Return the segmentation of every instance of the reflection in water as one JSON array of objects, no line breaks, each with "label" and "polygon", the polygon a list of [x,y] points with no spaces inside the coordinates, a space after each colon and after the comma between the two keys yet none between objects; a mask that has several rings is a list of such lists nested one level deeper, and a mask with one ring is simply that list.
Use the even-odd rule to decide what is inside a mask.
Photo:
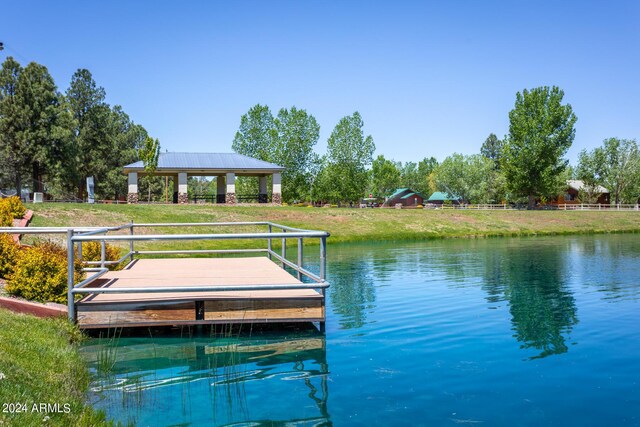
[{"label": "reflection in water", "polygon": [[578,323],[576,303],[567,283],[567,268],[571,268],[565,261],[566,246],[538,244],[532,242],[525,251],[512,251],[508,244],[496,251],[485,251],[486,257],[484,261],[486,267],[483,287],[489,295],[488,300],[495,303],[501,294],[509,303],[515,337],[522,343],[522,348],[535,348],[541,352],[532,359],[568,352],[565,336],[570,334],[573,327]]},{"label": "reflection in water", "polygon": [[374,279],[372,271],[373,257],[359,253],[358,255],[350,254],[351,256],[332,259],[330,268],[339,273],[330,276],[331,287],[329,289],[328,296],[330,300],[329,305],[338,317],[338,321],[342,329],[360,328],[367,322],[367,312],[375,309],[376,295],[374,285]]},{"label": "reflection in water", "polygon": [[[443,280],[452,287],[467,287],[477,283],[487,294],[486,300],[493,304],[508,301],[514,335],[524,349],[535,349],[541,351],[534,359],[568,351],[566,338],[578,322],[576,303],[567,281],[572,268],[566,257],[573,251],[568,240],[559,245],[557,240],[539,239],[488,239],[477,241],[406,243],[400,247],[395,243],[337,248],[332,252],[338,259],[332,262],[330,303],[342,329],[360,328],[368,322],[367,313],[376,310],[376,288],[388,284],[401,289],[402,281],[422,282],[423,288],[428,289],[431,280]],[[416,300],[420,295],[407,295],[407,302]]]},{"label": "reflection in water", "polygon": [[[90,365],[94,380],[91,385],[95,406],[106,411],[110,416],[123,423],[132,422],[137,425],[199,425],[204,424],[227,425],[331,425],[327,404],[328,394],[327,379],[328,371],[325,336],[313,331],[296,332],[293,337],[272,335],[256,336],[218,336],[206,338],[124,338],[107,340],[99,339],[82,349]],[[261,400],[259,406],[252,403],[257,399]]]}]

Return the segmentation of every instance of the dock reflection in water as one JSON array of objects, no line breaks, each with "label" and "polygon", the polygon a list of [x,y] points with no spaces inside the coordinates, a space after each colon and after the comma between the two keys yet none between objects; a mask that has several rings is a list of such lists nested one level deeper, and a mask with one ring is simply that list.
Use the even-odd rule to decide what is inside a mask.
[{"label": "dock reflection in water", "polygon": [[328,372],[325,337],[314,330],[275,334],[271,333],[236,334],[225,332],[190,338],[157,337],[131,337],[99,338],[82,349],[92,372],[91,391],[94,407],[105,410],[111,419],[136,425],[232,425],[236,426],[287,425],[332,425],[327,406],[328,392],[327,380]]}]

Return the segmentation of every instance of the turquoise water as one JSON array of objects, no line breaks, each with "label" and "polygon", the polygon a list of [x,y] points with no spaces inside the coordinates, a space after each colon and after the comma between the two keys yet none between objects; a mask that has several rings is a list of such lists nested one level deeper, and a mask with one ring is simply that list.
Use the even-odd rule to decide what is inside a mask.
[{"label": "turquoise water", "polygon": [[92,400],[95,406],[105,410],[110,418],[139,425],[230,425],[245,426],[378,425],[597,426],[640,425],[640,238],[636,235],[497,239],[330,246],[327,335],[308,329],[279,331],[244,328],[239,331],[222,328],[189,337],[187,329],[179,336],[146,331],[140,336],[91,340],[82,348],[93,371]]}]

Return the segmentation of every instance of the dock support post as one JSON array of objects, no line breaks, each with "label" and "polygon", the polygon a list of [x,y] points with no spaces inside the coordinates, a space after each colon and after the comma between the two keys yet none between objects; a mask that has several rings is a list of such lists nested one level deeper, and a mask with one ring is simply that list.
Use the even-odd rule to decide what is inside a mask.
[{"label": "dock support post", "polygon": [[[272,239],[270,238],[269,237],[267,243],[268,255],[268,259],[271,260],[272,258],[271,251],[272,253]],[[268,233],[271,234],[272,232],[272,225],[270,224],[268,224]]]},{"label": "dock support post", "polygon": [[74,233],[73,229],[69,229],[67,232],[67,251],[68,273],[68,294],[67,292],[68,300],[68,317],[71,322],[76,322],[75,303],[73,290],[75,285],[74,280],[74,275],[75,271],[74,266],[74,245],[72,240]]},{"label": "dock support post", "polygon": [[298,269],[297,274],[297,278],[300,282],[302,279],[302,273],[300,269],[302,268],[303,248],[303,240],[302,238],[298,238],[298,246],[297,263]]},{"label": "dock support post", "polygon": [[[284,261],[285,259],[286,261],[286,238],[282,238],[282,248],[281,255]],[[285,265],[286,266],[284,262],[282,262],[282,268],[285,269]],[[282,229],[282,233],[286,233],[286,229]]]},{"label": "dock support post", "polygon": [[195,301],[195,320],[204,320],[205,311],[204,306],[204,301]]},{"label": "dock support post", "polygon": [[[130,262],[133,262],[134,258],[134,241],[130,239],[129,244],[130,254],[129,259],[130,257]],[[130,236],[133,236],[134,234],[134,224],[132,220],[130,221],[129,232]]]}]

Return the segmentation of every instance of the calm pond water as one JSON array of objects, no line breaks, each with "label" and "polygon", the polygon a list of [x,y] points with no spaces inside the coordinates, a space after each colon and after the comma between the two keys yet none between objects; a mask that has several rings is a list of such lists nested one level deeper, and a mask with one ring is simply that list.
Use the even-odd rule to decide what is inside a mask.
[{"label": "calm pond water", "polygon": [[221,327],[194,337],[161,335],[88,340],[83,349],[94,375],[92,398],[95,406],[105,410],[110,418],[143,426],[170,425],[298,426],[321,425],[422,425],[561,426],[640,425],[640,237],[636,235],[495,239],[329,246],[328,318],[326,336],[311,330],[270,331],[245,328],[236,332]]}]

